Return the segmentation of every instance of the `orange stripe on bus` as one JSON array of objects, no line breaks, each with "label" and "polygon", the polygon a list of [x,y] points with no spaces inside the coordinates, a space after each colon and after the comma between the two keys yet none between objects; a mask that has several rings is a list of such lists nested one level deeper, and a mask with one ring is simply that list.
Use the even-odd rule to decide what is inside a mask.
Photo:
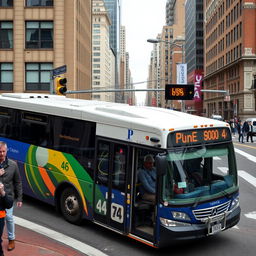
[{"label": "orange stripe on bus", "polygon": [[55,187],[48,175],[45,169],[41,167],[38,167],[38,168],[43,179],[45,183],[45,184],[51,193],[53,197],[54,196],[55,188]]},{"label": "orange stripe on bus", "polygon": [[146,241],[141,240],[132,236],[129,235],[127,236],[135,240],[143,243],[154,248],[159,248],[151,244],[146,242]]}]

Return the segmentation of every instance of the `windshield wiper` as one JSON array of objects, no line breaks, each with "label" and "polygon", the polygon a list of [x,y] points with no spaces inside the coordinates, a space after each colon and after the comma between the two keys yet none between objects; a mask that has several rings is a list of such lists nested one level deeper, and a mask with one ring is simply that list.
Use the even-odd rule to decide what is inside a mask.
[{"label": "windshield wiper", "polygon": [[195,201],[192,207],[194,208],[197,207],[197,206],[200,201],[202,197],[202,194],[206,191],[201,191],[198,196],[198,197]]}]

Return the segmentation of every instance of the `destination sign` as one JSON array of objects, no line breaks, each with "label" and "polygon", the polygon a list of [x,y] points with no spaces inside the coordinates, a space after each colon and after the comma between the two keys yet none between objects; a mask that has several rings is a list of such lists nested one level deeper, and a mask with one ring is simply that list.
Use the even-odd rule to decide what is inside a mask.
[{"label": "destination sign", "polygon": [[227,141],[231,140],[231,136],[230,131],[228,128],[210,128],[206,129],[190,130],[179,131],[172,133],[169,134],[168,141],[168,147],[179,146],[191,145],[196,144],[203,144],[207,143],[220,142]]}]

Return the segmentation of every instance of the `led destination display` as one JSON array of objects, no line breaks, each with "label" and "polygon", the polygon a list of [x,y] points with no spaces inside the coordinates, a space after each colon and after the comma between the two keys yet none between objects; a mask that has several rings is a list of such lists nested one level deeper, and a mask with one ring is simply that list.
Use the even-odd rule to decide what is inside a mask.
[{"label": "led destination display", "polygon": [[173,146],[178,146],[196,144],[200,144],[216,142],[228,141],[231,140],[230,130],[227,128],[210,128],[208,129],[199,129],[179,131],[169,134],[168,141],[168,147]]}]

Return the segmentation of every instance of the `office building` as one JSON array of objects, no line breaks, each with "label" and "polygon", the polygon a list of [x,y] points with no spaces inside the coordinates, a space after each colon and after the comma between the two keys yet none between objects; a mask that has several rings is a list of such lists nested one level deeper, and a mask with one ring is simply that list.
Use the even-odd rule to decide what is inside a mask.
[{"label": "office building", "polygon": [[[66,65],[67,69],[66,74],[63,74],[67,79],[68,90],[82,90],[91,88],[91,11],[92,9],[91,0],[64,1],[62,0],[17,0],[13,1],[0,1],[0,88],[1,92],[32,92],[49,93],[51,82],[50,72],[55,68]],[[73,97],[90,99],[91,94],[75,94]]]},{"label": "office building", "polygon": [[111,22],[103,0],[93,0],[93,16],[92,21],[93,25],[92,32],[92,90],[101,90],[102,92],[98,92],[92,94],[92,99],[97,100],[115,102],[115,92],[103,92],[103,90],[113,89],[115,82],[115,71],[114,67],[115,59],[113,52],[110,48],[109,37],[109,30]]},{"label": "office building", "polygon": [[219,114],[226,120],[237,118],[244,119],[255,115],[255,92],[252,88],[256,74],[256,67],[255,63],[256,59],[256,40],[255,36],[256,26],[256,15],[255,2],[248,0],[204,0],[205,27],[205,50],[204,89],[226,91],[226,94],[215,92],[204,94],[204,106],[207,116],[214,114]]}]

